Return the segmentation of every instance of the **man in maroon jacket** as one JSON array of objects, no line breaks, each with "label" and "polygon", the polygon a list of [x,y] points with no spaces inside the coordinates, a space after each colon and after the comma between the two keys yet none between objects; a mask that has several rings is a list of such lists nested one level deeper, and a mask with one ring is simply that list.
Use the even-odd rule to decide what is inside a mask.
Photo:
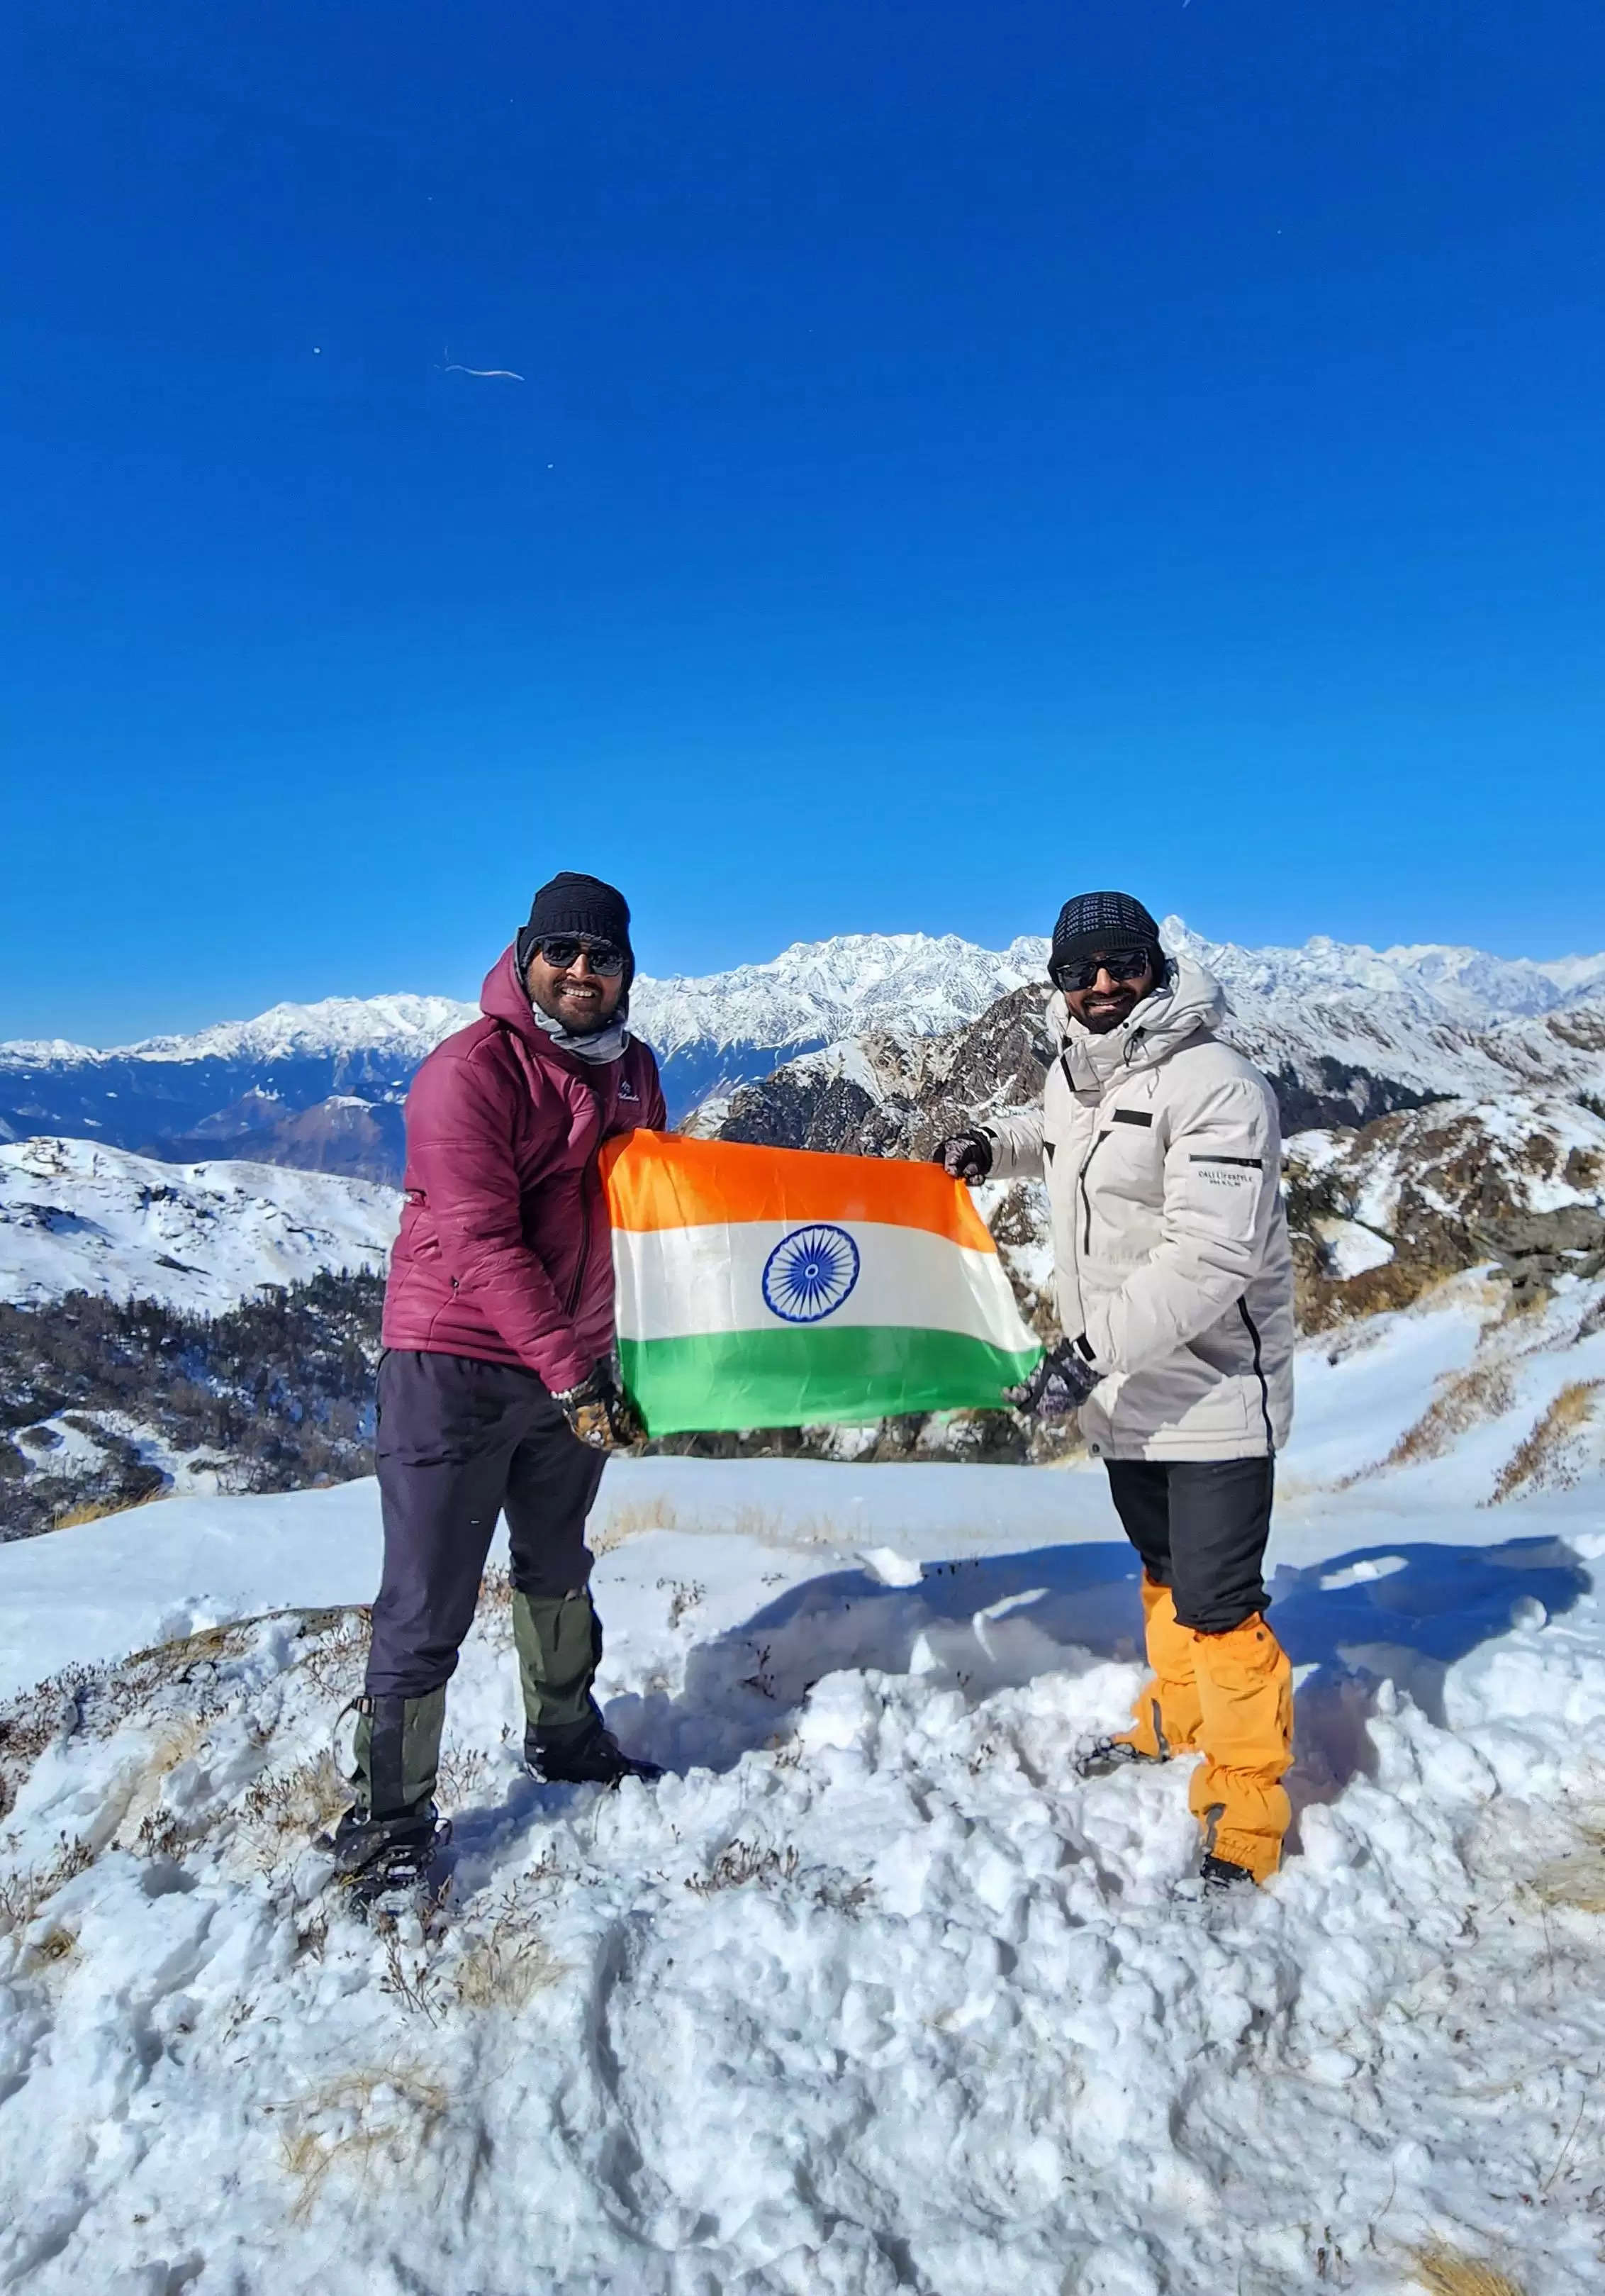
[{"label": "man in maroon jacket", "polygon": [[655,1766],[628,1757],[606,1730],[590,1691],[602,1650],[584,1532],[606,1456],[643,1433],[614,1371],[614,1290],[608,1217],[596,1167],[602,1144],[636,1127],[663,1128],[667,1115],[654,1057],[625,1027],[634,963],[625,898],[596,878],[563,873],[536,893],[528,923],[486,977],[481,1019],[445,1040],[418,1070],[406,1103],[405,1203],[385,1295],[376,1452],[384,1527],[384,1563],[356,1736],[356,1798],[333,1837],[340,1866],[373,1886],[393,1887],[427,1871],[436,1832],[435,1783],[447,1684],[471,1620],[496,1518],[505,1513],[511,1541],[514,1630],[527,1719],[525,1759],[535,1775],[555,1783],[657,1777]]}]

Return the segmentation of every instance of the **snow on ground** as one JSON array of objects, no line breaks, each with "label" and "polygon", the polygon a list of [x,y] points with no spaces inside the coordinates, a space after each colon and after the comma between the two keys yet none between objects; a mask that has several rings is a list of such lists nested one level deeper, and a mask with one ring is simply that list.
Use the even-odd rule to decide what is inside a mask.
[{"label": "snow on ground", "polygon": [[348,1916],[307,1836],[335,1812],[379,1546],[373,1484],[285,1497],[172,1501],[0,1550],[1,1768],[17,1787],[0,1851],[0,2288],[193,2296],[1158,2296],[1409,2287],[1413,2256],[1440,2240],[1502,2262],[1529,2296],[1598,2290],[1605,2273],[1605,1875],[1595,1828],[1605,1808],[1605,1620],[1593,1585],[1605,1534],[1597,1477],[1494,1505],[1455,1453],[1334,1486],[1322,1461],[1375,1457],[1488,1342],[1470,1286],[1306,1376],[1303,1481],[1291,1457],[1276,1543],[1275,1616],[1299,1679],[1298,1835],[1267,1892],[1213,1907],[1175,1892],[1194,1856],[1185,1767],[1079,1783],[1074,1750],[1122,1717],[1137,1680],[1135,1572],[1095,1472],[1067,1469],[614,1461],[594,1519],[609,1719],[671,1774],[611,1797],[525,1780],[505,1585],[493,1579],[453,1689],[442,1791],[455,1816],[451,1890],[438,1915],[374,1932]]},{"label": "snow on ground", "polygon": [[390,1188],[348,1178],[235,1160],[176,1166],[76,1139],[41,1138],[0,1147],[0,1298],[31,1303],[78,1288],[122,1299],[151,1296],[176,1308],[209,1314],[228,1309],[258,1286],[302,1281],[323,1268],[382,1268],[397,1225],[401,1198]]},{"label": "snow on ground", "polygon": [[1336,1521],[1347,1505],[1386,1505],[1443,1519],[1447,1511],[1498,1510],[1509,1500],[1544,1490],[1576,1491],[1584,1506],[1596,1504],[1605,1462],[1605,1280],[1558,1277],[1552,1293],[1524,1307],[1508,1289],[1475,1270],[1442,1284],[1410,1310],[1376,1315],[1302,1342],[1298,1357],[1295,1429],[1280,1466],[1280,1491],[1286,1505]]},{"label": "snow on ground", "polygon": [[449,1893],[430,1919],[368,1931],[345,1912],[310,1836],[339,1810],[380,1534],[372,1482],[281,1497],[173,1499],[0,1549],[0,2288],[136,2296],[1139,2296],[1401,2290],[1435,2242],[1494,2259],[1528,2296],[1569,2296],[1605,2285],[1605,1620],[1594,1584],[1605,1545],[1598,1399],[1605,1390],[1605,1284],[1565,1278],[1535,1308],[1473,1273],[1401,1309],[1307,1341],[1272,1554],[1273,1614],[1298,1680],[1297,1830],[1282,1875],[1247,1903],[1193,1899],[1185,1766],[1081,1783],[1074,1751],[1124,1715],[1138,1677],[1136,1570],[1093,1469],[634,1460],[610,1462],[593,1524],[610,1721],[670,1775],[610,1797],[526,1780],[504,1579],[493,1576],[452,1694],[441,1793],[455,1820]]}]

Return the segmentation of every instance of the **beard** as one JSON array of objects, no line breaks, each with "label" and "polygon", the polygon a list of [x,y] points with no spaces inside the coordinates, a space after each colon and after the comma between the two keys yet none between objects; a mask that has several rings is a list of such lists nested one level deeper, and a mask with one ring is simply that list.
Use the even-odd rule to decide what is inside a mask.
[{"label": "beard", "polygon": [[600,995],[576,998],[572,993],[525,983],[531,1000],[545,1014],[572,1036],[586,1036],[600,1033],[618,1018],[623,1001],[622,992],[610,1001],[604,989]]}]

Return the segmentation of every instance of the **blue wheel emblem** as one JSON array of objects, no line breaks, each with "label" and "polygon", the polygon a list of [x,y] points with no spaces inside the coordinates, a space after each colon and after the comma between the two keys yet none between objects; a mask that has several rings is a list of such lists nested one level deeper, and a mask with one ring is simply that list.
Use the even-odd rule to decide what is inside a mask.
[{"label": "blue wheel emblem", "polygon": [[764,1269],[761,1290],[767,1307],[784,1321],[807,1324],[820,1321],[838,1310],[854,1290],[860,1272],[860,1254],[852,1235],[839,1226],[819,1225],[801,1228],[784,1237],[771,1253]]}]

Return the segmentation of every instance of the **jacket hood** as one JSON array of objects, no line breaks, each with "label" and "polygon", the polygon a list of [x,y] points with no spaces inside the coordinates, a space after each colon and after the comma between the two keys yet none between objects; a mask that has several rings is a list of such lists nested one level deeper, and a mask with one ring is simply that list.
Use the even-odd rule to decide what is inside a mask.
[{"label": "jacket hood", "polygon": [[1168,980],[1136,1006],[1125,1022],[1106,1035],[1093,1035],[1071,1015],[1062,992],[1055,991],[1045,1012],[1048,1027],[1057,1046],[1066,1054],[1076,1091],[1100,1095],[1112,1076],[1157,1065],[1200,1032],[1214,1033],[1227,1015],[1225,993],[1215,977],[1188,958],[1173,960]]},{"label": "jacket hood", "polygon": [[516,962],[516,943],[506,948],[487,973],[481,987],[480,1007],[487,1017],[505,1023],[526,1041],[539,1048],[545,1041],[535,1022],[529,1000]]}]

